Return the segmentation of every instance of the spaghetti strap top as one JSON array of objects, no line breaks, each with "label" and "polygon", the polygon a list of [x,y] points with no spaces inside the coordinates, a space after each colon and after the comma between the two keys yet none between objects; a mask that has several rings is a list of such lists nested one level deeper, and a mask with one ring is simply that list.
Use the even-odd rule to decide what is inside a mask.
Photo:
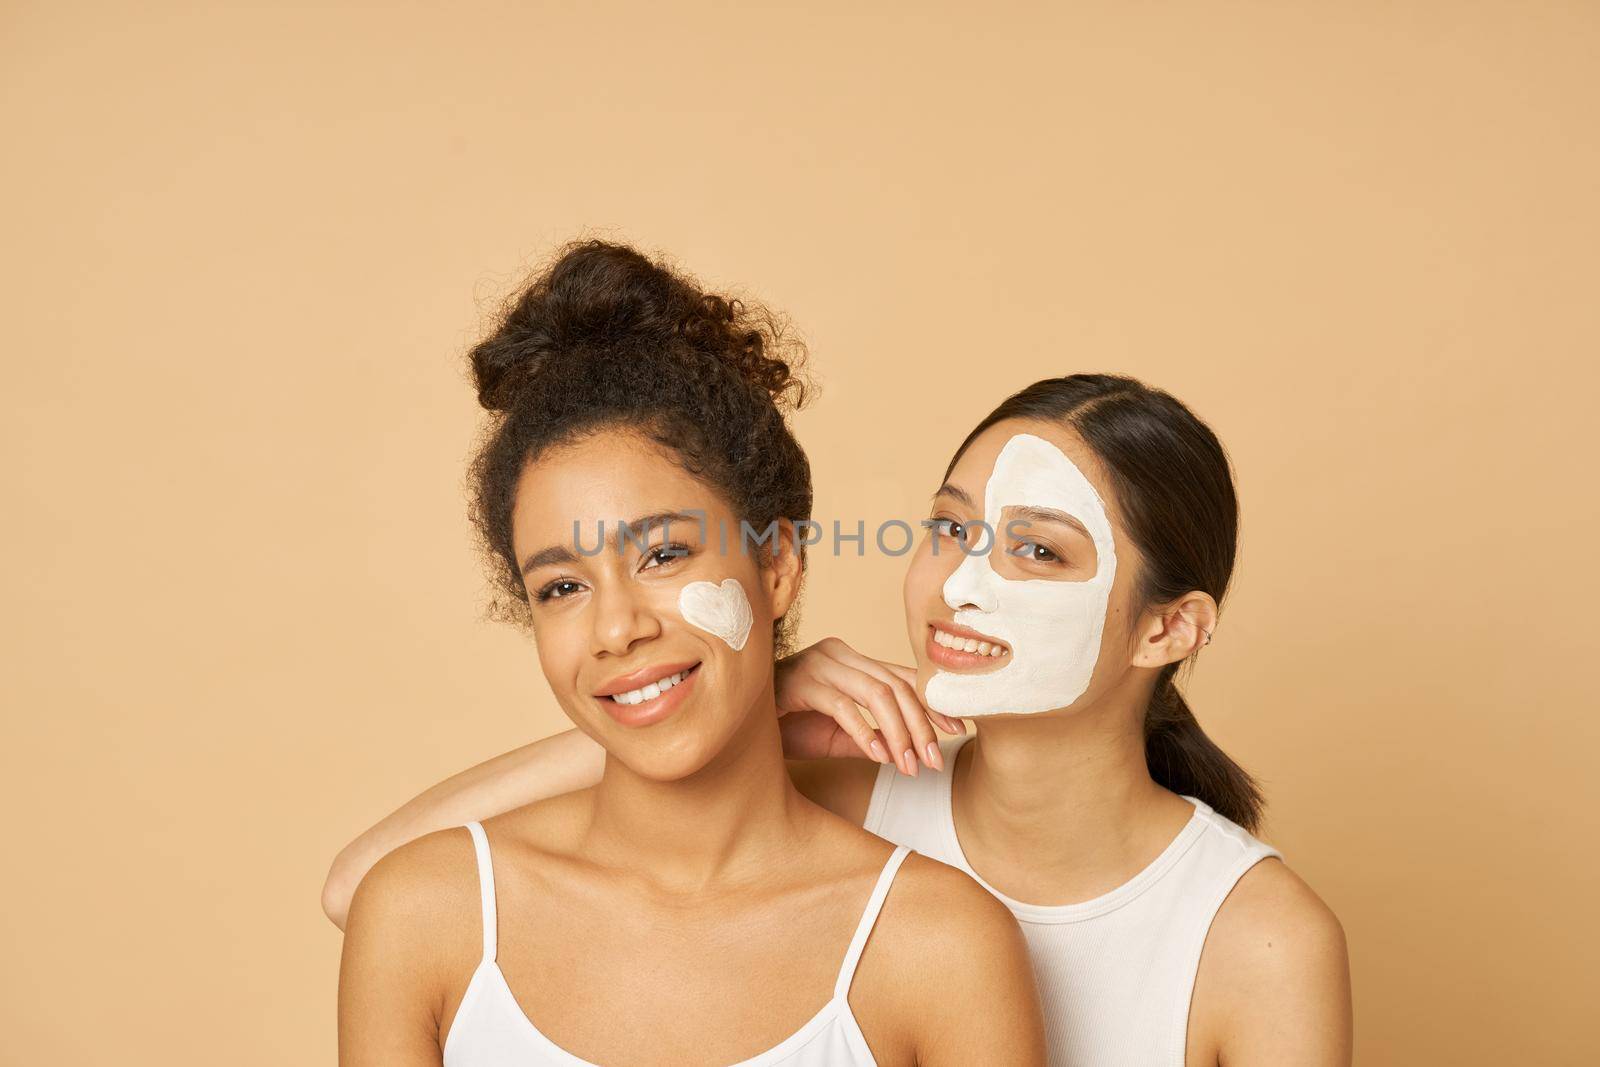
[{"label": "spaghetti strap top", "polygon": [[[483,953],[447,1035],[443,1052],[443,1067],[601,1067],[558,1046],[538,1029],[519,1006],[497,962],[497,913],[493,869],[488,840],[480,822],[465,823],[475,846],[481,899]],[[854,932],[837,975],[831,999],[799,1029],[773,1047],[728,1067],[875,1067],[876,1062],[848,1002],[848,993],[861,956],[896,873],[911,848],[898,845],[885,863]]]}]

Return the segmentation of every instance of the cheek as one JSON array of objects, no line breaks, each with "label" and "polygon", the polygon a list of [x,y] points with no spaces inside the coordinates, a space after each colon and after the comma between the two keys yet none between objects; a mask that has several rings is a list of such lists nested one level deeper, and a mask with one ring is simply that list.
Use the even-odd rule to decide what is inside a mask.
[{"label": "cheek", "polygon": [[1133,651],[1134,630],[1132,625],[1134,618],[1118,596],[1119,590],[1114,588],[1106,606],[1106,613],[1092,679],[1095,685],[1107,682],[1127,666]]},{"label": "cheek", "polygon": [[534,634],[535,649],[540,668],[552,690],[559,695],[574,688],[582,651],[575,646],[575,626],[547,623],[536,628]]},{"label": "cheek", "polygon": [[903,595],[908,612],[919,612],[930,602],[941,598],[943,585],[955,563],[946,555],[935,555],[930,542],[924,541],[913,556],[907,571],[903,587]]},{"label": "cheek", "polygon": [[934,672],[934,667],[928,659],[924,639],[930,603],[936,598],[942,598],[942,586],[946,576],[940,570],[941,560],[934,558],[925,543],[912,558],[903,583],[903,592],[906,632],[913,661],[917,667],[916,692],[919,700],[925,700],[927,682]]}]

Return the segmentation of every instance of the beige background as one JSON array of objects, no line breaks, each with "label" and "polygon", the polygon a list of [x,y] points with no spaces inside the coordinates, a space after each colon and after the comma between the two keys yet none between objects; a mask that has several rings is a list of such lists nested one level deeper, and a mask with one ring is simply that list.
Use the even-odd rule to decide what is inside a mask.
[{"label": "beige background", "polygon": [[[4,197],[5,705],[0,777],[9,849],[0,900],[4,1063],[331,1063],[338,935],[317,910],[320,879],[337,846],[387,809],[443,774],[564,725],[520,636],[477,620],[484,579],[469,542],[460,480],[478,418],[459,360],[494,300],[557,241],[592,231],[666,250],[710,282],[741,285],[792,313],[811,345],[823,393],[798,424],[816,465],[819,517],[916,516],[962,432],[1007,392],[1040,376],[1106,368],[1169,387],[1215,425],[1235,459],[1246,513],[1238,585],[1191,689],[1204,724],[1268,785],[1271,838],[1340,914],[1353,947],[1360,1063],[1592,1063],[1597,939],[1594,445],[1600,222],[1600,7],[1523,2],[900,5],[713,5],[8,3],[0,14]],[[816,559],[803,636],[837,632],[880,656],[903,656],[897,559]]]}]

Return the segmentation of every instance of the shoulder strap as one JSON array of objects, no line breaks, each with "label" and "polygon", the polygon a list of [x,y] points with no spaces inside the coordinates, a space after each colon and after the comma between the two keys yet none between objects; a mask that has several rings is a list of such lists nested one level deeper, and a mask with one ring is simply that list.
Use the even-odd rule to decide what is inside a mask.
[{"label": "shoulder strap", "polygon": [[842,999],[847,995],[858,963],[870,933],[882,908],[892,882],[900,866],[911,850],[905,844],[896,847],[882,869],[847,951],[836,982],[834,993],[835,999]]},{"label": "shoulder strap", "polygon": [[497,921],[496,900],[493,871],[487,836],[480,822],[474,821],[464,824],[473,839],[476,855],[481,898],[483,941],[483,960],[495,960],[497,952]]}]

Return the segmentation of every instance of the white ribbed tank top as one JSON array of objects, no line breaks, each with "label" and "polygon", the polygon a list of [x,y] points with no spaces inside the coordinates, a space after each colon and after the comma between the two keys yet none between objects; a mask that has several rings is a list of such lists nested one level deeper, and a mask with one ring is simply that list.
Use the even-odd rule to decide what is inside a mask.
[{"label": "white ribbed tank top", "polygon": [[1014,900],[988,884],[971,868],[959,845],[952,814],[950,769],[969,735],[941,741],[945,772],[920,767],[917,777],[907,777],[888,764],[879,769],[864,825],[867,830],[966,872],[1009,907],[1023,929],[1043,1003],[1049,1059],[1053,1067],[1113,1065],[1183,1067],[1190,1000],[1204,939],[1218,909],[1239,878],[1257,861],[1280,854],[1194,797],[1185,797],[1196,808],[1189,822],[1151,864],[1125,883],[1092,901],[1046,907]]},{"label": "white ribbed tank top", "polygon": [[[480,822],[465,823],[475,845],[481,897],[483,956],[471,979],[445,1041],[443,1067],[600,1067],[563,1049],[542,1033],[523,1012],[497,963],[497,914],[493,870],[487,837]],[[798,1030],[777,1045],[729,1067],[875,1067],[876,1062],[848,1002],[848,992],[862,952],[894,878],[910,849],[902,845],[892,852],[881,871],[847,949],[830,1000]]]}]

